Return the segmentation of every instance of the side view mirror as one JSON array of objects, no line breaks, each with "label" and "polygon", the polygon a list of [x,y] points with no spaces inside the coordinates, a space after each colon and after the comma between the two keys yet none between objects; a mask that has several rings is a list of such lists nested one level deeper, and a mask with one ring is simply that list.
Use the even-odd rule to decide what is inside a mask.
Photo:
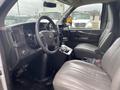
[{"label": "side view mirror", "polygon": [[56,3],[48,2],[45,1],[43,4],[44,7],[55,8],[56,7]]},{"label": "side view mirror", "polygon": [[68,16],[66,19],[66,25],[71,26],[72,25],[72,21],[73,21],[71,16]]}]

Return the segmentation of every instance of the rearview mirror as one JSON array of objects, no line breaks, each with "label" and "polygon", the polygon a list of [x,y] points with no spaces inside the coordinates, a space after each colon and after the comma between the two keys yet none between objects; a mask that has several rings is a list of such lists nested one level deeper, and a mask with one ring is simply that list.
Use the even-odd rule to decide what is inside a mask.
[{"label": "rearview mirror", "polygon": [[45,7],[53,8],[56,7],[56,3],[48,2],[45,1],[43,4],[44,8]]}]

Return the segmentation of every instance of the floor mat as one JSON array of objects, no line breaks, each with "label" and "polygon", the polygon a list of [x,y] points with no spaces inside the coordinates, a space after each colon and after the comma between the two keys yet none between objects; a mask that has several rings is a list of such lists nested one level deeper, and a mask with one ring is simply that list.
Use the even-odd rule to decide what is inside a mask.
[{"label": "floor mat", "polygon": [[30,89],[31,90],[53,90],[53,89],[52,85],[47,86],[45,85],[34,84]]},{"label": "floor mat", "polygon": [[19,81],[14,83],[15,87],[14,90],[55,90],[53,88],[52,81],[43,82],[39,81],[23,80],[19,80],[21,81],[17,80]]}]

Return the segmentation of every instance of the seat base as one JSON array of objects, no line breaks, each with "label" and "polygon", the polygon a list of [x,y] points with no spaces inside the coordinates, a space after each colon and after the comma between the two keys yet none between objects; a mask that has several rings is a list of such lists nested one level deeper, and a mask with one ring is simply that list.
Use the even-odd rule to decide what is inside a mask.
[{"label": "seat base", "polygon": [[83,59],[84,57],[93,58],[97,58],[98,57],[95,51],[99,48],[98,47],[94,45],[86,43],[80,43],[82,44],[78,44],[74,49],[75,57],[78,59]]},{"label": "seat base", "polygon": [[54,84],[54,89],[57,90],[110,90],[111,81],[107,74],[100,68],[95,65],[88,63],[77,60],[71,60],[73,61],[69,61],[65,63],[55,77],[53,84]]}]

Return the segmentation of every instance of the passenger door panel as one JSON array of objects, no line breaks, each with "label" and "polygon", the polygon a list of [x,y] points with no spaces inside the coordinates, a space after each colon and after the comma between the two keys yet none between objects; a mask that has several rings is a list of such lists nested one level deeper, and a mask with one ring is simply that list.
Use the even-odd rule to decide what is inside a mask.
[{"label": "passenger door panel", "polygon": [[102,32],[102,30],[64,30],[63,33],[63,41],[64,41],[66,45],[70,46],[72,48],[76,46],[77,44],[82,43],[90,43],[96,45],[98,44],[99,38]]}]

